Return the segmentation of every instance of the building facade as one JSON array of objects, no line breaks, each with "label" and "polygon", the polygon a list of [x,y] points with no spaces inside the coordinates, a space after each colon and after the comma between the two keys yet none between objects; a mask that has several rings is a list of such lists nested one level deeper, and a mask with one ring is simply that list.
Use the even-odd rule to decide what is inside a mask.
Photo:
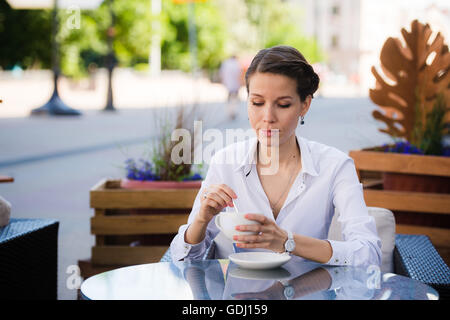
[{"label": "building facade", "polygon": [[353,92],[358,95],[367,95],[369,89],[374,87],[375,80],[371,72],[371,67],[375,66],[379,70],[379,54],[384,43],[388,37],[402,38],[401,33],[402,28],[410,29],[411,22],[415,19],[429,24],[434,33],[441,32],[449,45],[450,33],[450,1],[436,0],[425,1],[421,0],[302,0],[290,0],[303,8],[304,12],[301,23],[303,32],[307,35],[316,39],[326,55],[326,64],[329,70],[330,76],[326,80],[336,84],[345,83],[354,88]]}]

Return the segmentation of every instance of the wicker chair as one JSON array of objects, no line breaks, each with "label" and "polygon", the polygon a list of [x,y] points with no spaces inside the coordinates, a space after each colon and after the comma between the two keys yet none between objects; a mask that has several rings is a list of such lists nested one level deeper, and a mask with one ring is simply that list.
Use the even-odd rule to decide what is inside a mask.
[{"label": "wicker chair", "polygon": [[57,300],[57,247],[59,222],[55,220],[41,219],[11,219],[8,225],[0,228],[0,299],[16,299],[39,300],[46,299]]},{"label": "wicker chair", "polygon": [[[428,237],[424,235],[415,235],[397,234],[395,239],[394,260],[394,273],[408,277],[420,281],[429,285],[436,289],[439,293],[441,301],[450,299],[449,289],[450,287],[450,269],[438,253]],[[203,259],[214,259],[215,241],[212,244],[204,255]],[[171,262],[170,247],[159,261],[163,262]]]}]

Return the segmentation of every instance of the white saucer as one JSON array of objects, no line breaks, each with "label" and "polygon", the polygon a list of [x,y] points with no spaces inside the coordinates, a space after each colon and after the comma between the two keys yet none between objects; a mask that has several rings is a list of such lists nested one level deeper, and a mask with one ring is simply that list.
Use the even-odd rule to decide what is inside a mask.
[{"label": "white saucer", "polygon": [[260,252],[241,252],[239,253],[234,253],[229,255],[229,259],[234,263],[238,265],[243,268],[250,269],[270,269],[279,267],[287,262],[291,259],[290,255],[286,253]]}]

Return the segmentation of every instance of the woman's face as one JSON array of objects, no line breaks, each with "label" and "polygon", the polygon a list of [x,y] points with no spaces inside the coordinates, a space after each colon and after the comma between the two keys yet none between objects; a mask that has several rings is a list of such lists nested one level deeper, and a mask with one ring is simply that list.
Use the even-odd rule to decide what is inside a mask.
[{"label": "woman's face", "polygon": [[248,115],[250,123],[258,138],[261,143],[265,143],[269,146],[272,145],[272,136],[276,135],[276,131],[278,131],[279,137],[279,146],[288,141],[295,133],[298,122],[300,116],[304,116],[308,110],[311,102],[311,97],[309,96],[302,102],[297,92],[297,84],[296,80],[283,75],[271,73],[261,73],[257,72],[249,77]]}]

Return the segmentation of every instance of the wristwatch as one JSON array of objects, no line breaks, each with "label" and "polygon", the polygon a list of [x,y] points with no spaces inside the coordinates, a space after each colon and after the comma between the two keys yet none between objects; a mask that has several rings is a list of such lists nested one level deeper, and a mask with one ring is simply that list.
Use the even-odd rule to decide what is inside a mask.
[{"label": "wristwatch", "polygon": [[285,252],[290,253],[295,249],[295,242],[293,237],[293,233],[291,231],[287,231],[288,235],[288,238],[284,245],[285,251]]},{"label": "wristwatch", "polygon": [[288,281],[284,280],[279,280],[279,281],[284,287],[283,293],[286,299],[287,300],[292,300],[295,294],[295,289],[290,285]]}]

